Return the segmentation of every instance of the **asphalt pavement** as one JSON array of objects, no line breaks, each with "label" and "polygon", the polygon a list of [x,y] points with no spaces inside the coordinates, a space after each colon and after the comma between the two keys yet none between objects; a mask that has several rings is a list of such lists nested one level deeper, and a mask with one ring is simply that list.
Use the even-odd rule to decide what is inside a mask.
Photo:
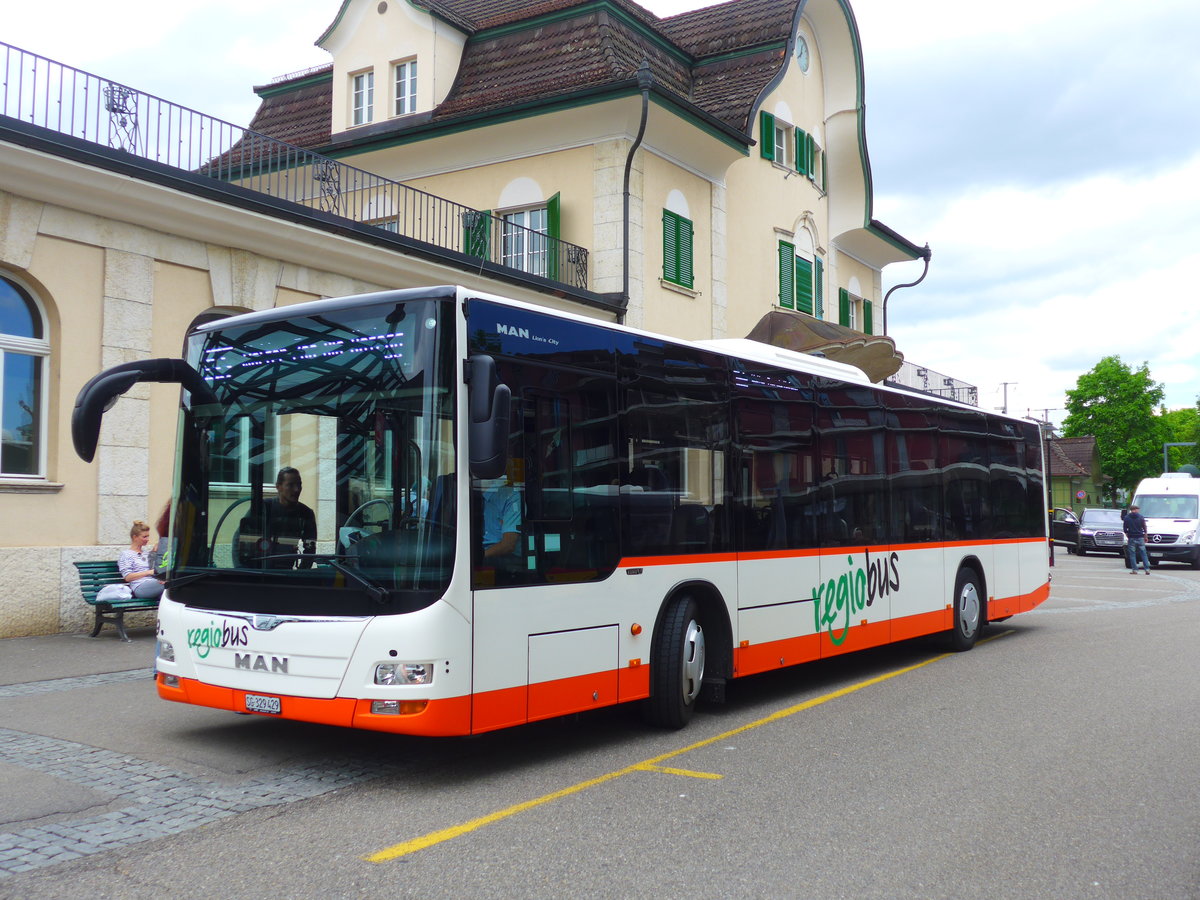
[{"label": "asphalt pavement", "polygon": [[[156,698],[152,678],[154,628],[132,629],[126,644],[108,627],[99,636],[65,635],[0,640],[0,887],[0,898],[73,896],[68,886],[89,886],[88,896],[162,896],[149,888],[139,894],[123,876],[148,854],[205,857],[204,846],[218,858],[242,847],[272,810],[378,779],[378,788],[358,794],[356,802],[380,806],[369,822],[391,822],[395,787],[445,781],[446,789],[431,794],[425,817],[432,823],[448,813],[442,807],[462,799],[500,806],[542,793],[543,787],[519,783],[541,771],[528,763],[529,752],[548,733],[588,732],[587,726],[517,730],[489,738],[446,742],[396,741],[387,736],[293,723],[169,703]],[[1115,631],[1146,610],[1176,609],[1181,615],[1200,600],[1200,573],[1165,565],[1149,575],[1129,575],[1117,557],[1074,557],[1059,553],[1050,600],[1033,613],[1011,620],[1029,647],[1062,639],[1094,657],[1098,678],[1115,664],[1110,648],[1130,641]],[[1187,897],[1194,863],[1178,858],[1171,874],[1184,881],[1168,884],[1161,860],[1195,831],[1195,816],[1170,802],[1141,799],[1111,823],[1116,832],[1129,829],[1130,815],[1157,816],[1166,846],[1145,858],[1155,862],[1159,884],[1140,896]],[[366,838],[355,833],[364,823],[363,810],[343,797],[342,804],[314,808],[316,834],[357,838],[356,846],[375,851],[392,843],[392,828]],[[654,755],[640,746],[694,740],[703,728],[729,728],[715,719],[678,736],[638,731],[620,732],[606,752],[619,756]],[[1137,671],[1110,684],[1111,690],[1169,690],[1160,680],[1146,682]],[[422,870],[398,864],[367,877],[393,877],[415,891]],[[1150,698],[1132,694],[1136,702],[1104,704],[1105,721],[1115,722],[1118,710],[1149,709]],[[1033,741],[1063,739],[1034,730],[1022,752],[1033,757],[1045,752],[1047,772],[1058,753],[1040,749]],[[1171,781],[1170,791],[1187,793],[1192,788],[1176,780],[1191,765],[1185,762],[1173,772],[1157,769],[1146,777]],[[838,750],[833,732],[820,732],[821,760],[854,756]],[[475,873],[482,878],[498,864],[499,855],[458,872],[459,888]],[[1021,644],[995,644],[993,667],[1019,658]],[[1045,682],[1019,702],[1045,703],[1057,681]],[[826,724],[849,728],[857,742],[861,724],[840,711]],[[265,889],[285,876],[262,871],[263,892],[244,890],[241,896],[268,896]],[[478,791],[464,791],[472,765],[485,767]],[[744,693],[769,707],[772,697],[760,684]],[[1065,891],[1057,896],[1118,897],[1119,891],[1098,889],[1091,894]],[[517,796],[505,800],[489,766],[498,766],[503,784]],[[635,800],[620,807],[629,814],[647,801],[642,787]],[[1054,873],[1026,874],[1033,884],[1050,884]],[[362,860],[337,863],[358,878]],[[943,670],[923,669],[946,691]],[[297,804],[287,822],[300,821],[308,804]],[[1081,631],[1076,626],[1095,615],[1096,629]],[[328,895],[296,886],[294,896]],[[1060,682],[1078,675],[1072,659]],[[740,719],[744,713],[723,709],[719,717]],[[964,673],[972,671],[979,661],[956,664]],[[941,706],[954,705],[946,696],[930,694]],[[1050,780],[1044,790],[1066,790],[1061,783]],[[1022,820],[1006,834],[1034,827]],[[716,896],[721,888],[715,883],[702,895]],[[912,690],[897,679],[889,690]],[[778,702],[794,703],[790,687]],[[818,824],[840,821],[831,815],[818,817]],[[1008,702],[997,697],[989,716]],[[1038,666],[1055,657],[1038,653]],[[1144,664],[1128,652],[1130,667]],[[1172,720],[1189,729],[1186,715]],[[1184,615],[1163,616],[1182,625]],[[420,792],[412,791],[405,801],[415,803]],[[841,895],[817,889],[811,896]],[[647,872],[634,863],[629,875]],[[1020,787],[1019,781],[1005,788],[1005,795]],[[1084,784],[1077,795],[1086,799],[1089,787]],[[954,896],[929,889],[926,896]],[[897,779],[901,794],[909,780]],[[1120,833],[1104,838],[1116,845]],[[335,856],[313,857],[331,864]],[[993,896],[1017,896],[1014,889]],[[816,740],[801,730],[798,739]],[[1135,855],[1120,864],[1129,869]],[[1070,758],[1081,759],[1077,746]]]}]

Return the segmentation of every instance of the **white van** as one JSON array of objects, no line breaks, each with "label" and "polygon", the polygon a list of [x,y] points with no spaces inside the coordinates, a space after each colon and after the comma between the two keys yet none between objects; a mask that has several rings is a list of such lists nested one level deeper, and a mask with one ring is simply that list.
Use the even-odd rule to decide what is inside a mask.
[{"label": "white van", "polygon": [[1160,477],[1143,479],[1136,491],[1133,501],[1147,521],[1147,535],[1146,544],[1151,564],[1156,565],[1163,560],[1189,563],[1193,569],[1200,569],[1200,542],[1197,535],[1200,530],[1200,478],[1195,478],[1186,473],[1165,473]]}]

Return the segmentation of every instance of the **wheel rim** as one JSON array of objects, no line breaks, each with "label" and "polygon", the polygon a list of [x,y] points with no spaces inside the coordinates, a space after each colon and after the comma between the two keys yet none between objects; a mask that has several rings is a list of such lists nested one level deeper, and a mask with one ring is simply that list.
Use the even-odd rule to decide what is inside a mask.
[{"label": "wheel rim", "polygon": [[959,599],[959,628],[964,637],[971,637],[978,627],[981,609],[980,598],[975,584],[968,581],[962,588]]},{"label": "wheel rim", "polygon": [[683,699],[686,704],[691,704],[699,694],[703,678],[705,662],[705,640],[703,631],[698,622],[690,619],[685,634],[682,658],[682,677]]}]

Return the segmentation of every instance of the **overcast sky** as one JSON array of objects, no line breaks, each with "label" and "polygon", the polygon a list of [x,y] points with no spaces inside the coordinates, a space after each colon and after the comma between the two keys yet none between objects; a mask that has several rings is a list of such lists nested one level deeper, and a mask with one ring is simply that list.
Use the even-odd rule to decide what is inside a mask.
[{"label": "overcast sky", "polygon": [[[874,217],[934,254],[929,276],[916,288],[898,290],[889,301],[888,329],[907,359],[979,386],[980,407],[999,408],[1008,386],[1008,411],[1062,421],[1065,390],[1104,356],[1116,354],[1134,367],[1148,361],[1153,378],[1165,384],[1167,407],[1193,406],[1200,391],[1200,317],[1196,284],[1200,265],[1200,122],[1194,98],[1200,86],[1200,56],[1192,47],[1200,29],[1200,4],[1193,0],[1020,0],[998,5],[949,0],[851,0],[862,38],[866,82],[867,138],[874,180]],[[313,43],[333,19],[341,0],[196,0],[172,5],[155,0],[58,0],[54,4],[20,3],[5,9],[3,41],[239,124],[247,124],[257,105],[251,86],[329,60]],[[663,16],[711,4],[682,0],[645,0],[644,6]],[[885,268],[884,288],[919,277],[921,264]]]}]

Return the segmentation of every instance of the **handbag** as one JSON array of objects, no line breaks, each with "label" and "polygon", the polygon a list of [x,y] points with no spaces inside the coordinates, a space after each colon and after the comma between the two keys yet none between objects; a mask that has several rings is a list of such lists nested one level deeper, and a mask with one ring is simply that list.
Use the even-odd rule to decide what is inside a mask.
[{"label": "handbag", "polygon": [[126,584],[115,583],[106,585],[99,590],[96,597],[96,603],[109,603],[128,600],[132,598],[132,589]]}]

